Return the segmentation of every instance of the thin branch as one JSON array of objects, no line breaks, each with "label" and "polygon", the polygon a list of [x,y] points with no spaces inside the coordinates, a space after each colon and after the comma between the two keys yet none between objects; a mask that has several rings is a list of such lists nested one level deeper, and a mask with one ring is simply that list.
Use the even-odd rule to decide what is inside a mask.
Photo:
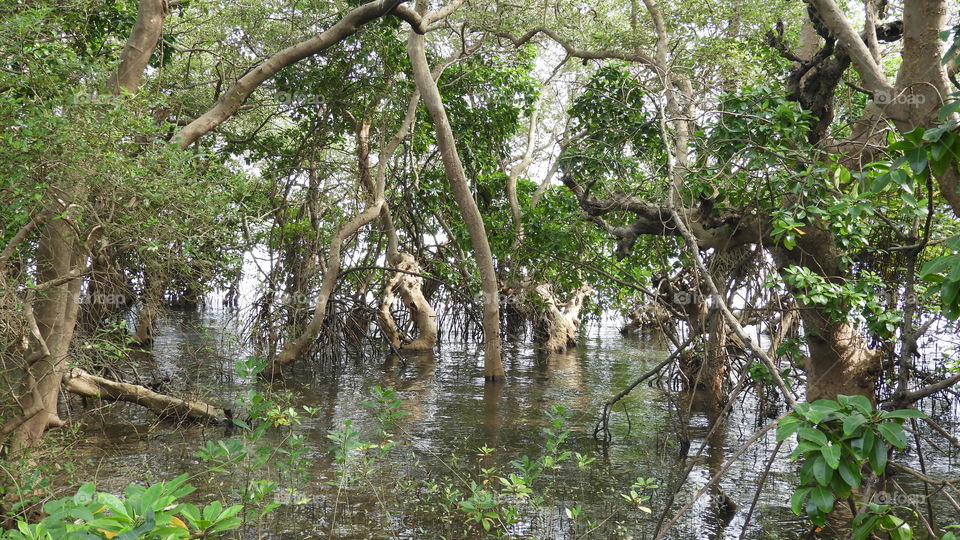
[{"label": "thin branch", "polygon": [[0,253],[0,275],[4,274],[6,265],[8,261],[16,249],[29,235],[35,228],[46,221],[53,213],[52,209],[46,208],[32,218],[22,227],[17,232]]},{"label": "thin branch", "polygon": [[596,425],[593,434],[594,438],[599,440],[598,433],[603,433],[602,441],[610,441],[612,437],[609,428],[609,417],[613,406],[619,401],[628,395],[634,389],[643,382],[658,373],[665,367],[678,358],[681,353],[691,344],[694,338],[690,337],[666,358],[650,370],[639,377],[624,389],[605,403],[601,414],[601,418]]},{"label": "thin branch", "polygon": [[906,407],[926,397],[949,388],[960,382],[960,373],[914,391],[909,391],[899,392],[893,395],[882,407],[888,410]]},{"label": "thin branch", "polygon": [[780,421],[793,411],[788,411],[756,432],[735,452],[731,455],[716,474],[690,498],[690,499],[667,523],[654,538],[654,540],[661,540],[675,526],[680,517],[690,510],[699,498],[711,488],[718,483],[728,470],[752,445],[763,437],[766,433],[779,424]]}]

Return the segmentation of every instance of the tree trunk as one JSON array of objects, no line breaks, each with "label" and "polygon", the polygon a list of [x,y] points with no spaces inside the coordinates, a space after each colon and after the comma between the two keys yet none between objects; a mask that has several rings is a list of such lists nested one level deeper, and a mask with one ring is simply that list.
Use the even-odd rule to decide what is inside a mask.
[{"label": "tree trunk", "polygon": [[[380,216],[387,238],[387,261],[398,270],[385,286],[379,312],[382,331],[394,349],[421,350],[431,350],[437,345],[438,335],[436,324],[436,313],[422,291],[423,279],[416,274],[420,274],[420,267],[414,255],[399,252],[399,238],[388,203],[384,202]],[[396,132],[380,151],[375,178],[371,177],[369,163],[369,122],[362,122],[358,134],[358,162],[361,182],[374,198],[384,193],[388,162],[409,132],[415,121],[417,106],[420,100],[420,92],[416,89],[411,96],[404,119]],[[410,311],[418,336],[412,340],[403,339],[391,311],[396,292],[399,292],[401,299]],[[438,69],[436,74],[431,74],[431,79],[437,78],[442,70]]]},{"label": "tree trunk", "polygon": [[[863,395],[875,402],[876,396],[876,378],[881,370],[879,352],[869,348],[864,338],[846,321],[816,305],[806,305],[798,301],[804,333],[810,356],[805,362],[807,381],[807,400],[811,401],[822,398],[833,399],[839,394],[850,395]],[[780,248],[775,254],[780,268],[792,264],[808,268],[830,282],[841,283],[845,273],[839,268],[840,253],[830,232],[813,226],[804,227],[805,234],[798,240],[798,244],[791,252]]]},{"label": "tree trunk", "polygon": [[140,0],[135,24],[121,54],[120,65],[116,73],[111,76],[108,82],[108,88],[111,93],[119,95],[121,90],[130,93],[136,93],[138,89],[142,75],[152,55],[161,36],[164,19],[167,13],[167,0]]},{"label": "tree trunk", "polygon": [[261,85],[285,67],[317,54],[353,35],[364,25],[390,13],[400,2],[374,1],[368,2],[348,12],[330,28],[308,40],[295,44],[277,53],[250,70],[238,80],[234,86],[224,93],[213,107],[181,129],[173,138],[180,148],[186,148],[235,114],[250,95]]},{"label": "tree trunk", "polygon": [[[63,218],[50,221],[45,226],[38,245],[37,266],[38,296],[34,302],[29,294],[24,307],[31,335],[25,358],[25,372],[21,405],[24,421],[14,430],[11,451],[15,453],[34,446],[40,441],[46,428],[64,425],[57,412],[57,403],[70,345],[76,326],[82,280],[78,279],[78,270],[83,262],[75,232]],[[39,290],[45,284],[52,284],[45,290]]]},{"label": "tree trunk", "polygon": [[807,380],[807,401],[813,401],[819,399],[836,399],[836,395],[863,395],[876,402],[876,380],[881,370],[879,351],[869,349],[863,337],[848,323],[830,321],[830,315],[818,309],[812,309],[808,306],[801,306],[801,312],[805,336],[810,356],[804,363]]},{"label": "tree trunk", "polygon": [[625,316],[625,321],[619,332],[623,335],[630,335],[636,331],[645,329],[662,330],[667,328],[671,320],[671,314],[662,304],[656,301],[653,301],[648,303],[637,305]]},{"label": "tree trunk", "polygon": [[408,40],[407,51],[411,61],[415,80],[425,105],[433,120],[437,137],[437,141],[448,180],[470,236],[480,273],[484,298],[483,323],[484,338],[485,380],[490,381],[505,379],[501,358],[499,307],[499,290],[493,257],[487,238],[483,219],[473,198],[456,146],[456,142],[437,86],[430,72],[424,49],[424,36],[411,30]]},{"label": "tree trunk", "polygon": [[160,307],[162,300],[162,295],[160,283],[157,278],[147,278],[146,291],[143,300],[143,304],[137,318],[137,325],[132,340],[133,345],[141,347],[148,347],[153,341],[155,321],[160,311]]},{"label": "tree trunk", "polygon": [[[723,319],[723,315],[712,302],[709,292],[702,282],[698,284],[696,278],[686,279],[675,278],[661,280],[657,286],[661,296],[660,301],[671,308],[663,311],[681,314],[688,325],[691,336],[699,336],[703,345],[702,352],[691,352],[680,357],[679,367],[685,390],[692,392],[708,392],[715,407],[720,405],[726,399],[724,385],[728,368],[728,356],[726,350],[730,330]],[[727,288],[727,275],[718,276],[714,273],[714,280]]]},{"label": "tree trunk", "polygon": [[333,292],[341,269],[341,251],[343,242],[364,226],[368,224],[378,217],[381,211],[384,201],[381,197],[368,206],[338,230],[331,241],[326,267],[316,305],[311,320],[300,334],[295,338],[287,343],[279,353],[271,359],[269,368],[264,372],[265,376],[271,379],[280,377],[284,367],[304,355],[322,329],[326,314],[326,309],[329,299]]},{"label": "tree trunk", "polygon": [[[883,144],[886,127],[882,120],[891,120],[901,133],[907,133],[919,126],[930,128],[937,122],[938,112],[950,90],[945,66],[940,62],[944,55],[944,44],[937,35],[946,28],[947,14],[947,2],[943,0],[905,0],[903,6],[903,51],[895,85],[888,81],[881,66],[833,0],[810,0],[823,22],[843,45],[860,75],[865,89],[873,93],[873,100],[868,104],[863,117],[855,123],[850,141],[854,143],[844,163],[856,162],[865,163],[873,160],[868,142]],[[942,174],[937,176],[941,194],[951,207],[955,215],[960,216],[960,171],[954,163]]]}]

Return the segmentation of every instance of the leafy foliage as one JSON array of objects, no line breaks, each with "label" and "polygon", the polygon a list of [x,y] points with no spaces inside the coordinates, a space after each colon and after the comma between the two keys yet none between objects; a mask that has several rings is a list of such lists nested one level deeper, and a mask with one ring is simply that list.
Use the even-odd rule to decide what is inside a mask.
[{"label": "leafy foliage", "polygon": [[92,539],[113,538],[125,540],[171,540],[180,538],[207,537],[214,538],[221,532],[237,529],[243,522],[238,516],[243,507],[235,504],[226,508],[216,500],[201,509],[182,500],[196,489],[187,483],[188,475],[184,474],[172,480],[145,487],[134,485],[128,486],[122,498],[109,493],[97,492],[93,483],[84,484],[74,496],[50,501],[43,506],[47,516],[36,524],[18,521],[16,530],[7,530],[1,538],[12,540],[53,540],[61,538]]},{"label": "leafy foliage", "polygon": [[648,97],[633,74],[623,67],[611,65],[602,67],[593,73],[567,112],[575,124],[575,129],[583,131],[585,135],[575,148],[569,148],[562,157],[561,164],[565,171],[574,171],[592,181],[605,177],[637,182],[641,175],[665,160],[663,146],[654,112],[650,108]]},{"label": "leafy foliage", "polygon": [[803,459],[803,464],[799,473],[800,482],[791,499],[791,506],[795,514],[805,513],[815,524],[822,526],[838,500],[850,498],[861,485],[864,465],[869,465],[874,474],[880,475],[885,472],[891,447],[902,450],[907,447],[907,438],[901,424],[907,418],[923,418],[923,413],[910,409],[887,411],[874,409],[867,397],[839,395],[836,400],[818,400],[811,403],[798,403],[793,412],[780,422],[776,435],[778,442],[795,435],[798,444],[791,455],[791,459]]}]

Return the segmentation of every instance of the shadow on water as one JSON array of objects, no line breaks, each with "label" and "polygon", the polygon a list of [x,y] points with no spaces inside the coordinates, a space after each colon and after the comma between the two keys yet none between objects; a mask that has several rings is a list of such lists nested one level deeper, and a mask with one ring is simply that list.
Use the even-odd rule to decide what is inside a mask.
[{"label": "shadow on water", "polygon": [[[510,532],[517,537],[573,538],[564,509],[580,504],[590,519],[604,523],[604,536],[650,538],[666,499],[666,486],[673,486],[693,458],[693,469],[674,506],[674,510],[710,478],[753,431],[757,419],[743,415],[752,406],[736,406],[727,418],[719,420],[709,407],[695,398],[679,407],[690,411],[688,416],[659,388],[643,384],[616,406],[611,422],[613,442],[603,446],[590,436],[604,400],[666,356],[663,344],[652,340],[621,337],[615,328],[604,326],[586,331],[577,350],[561,355],[539,355],[525,344],[509,343],[504,347],[507,384],[484,385],[481,354],[473,344],[446,343],[439,352],[386,356],[367,351],[326,366],[298,365],[283,383],[294,404],[317,407],[320,411],[301,425],[315,479],[293,498],[300,504],[283,505],[264,520],[262,533],[268,538],[462,537],[439,523],[436,530],[415,531],[426,524],[410,515],[384,515],[377,498],[391,497],[390,492],[372,495],[361,487],[338,490],[327,432],[350,419],[364,435],[376,430],[369,410],[362,405],[374,385],[396,389],[406,412],[395,432],[402,449],[389,452],[384,473],[397,482],[452,476],[449,464],[453,458],[474,468],[496,468],[501,475],[512,471],[510,463],[523,455],[543,455],[546,412],[551,404],[564,403],[572,413],[567,450],[597,456],[590,473],[582,473],[573,462],[551,472],[551,488],[543,493],[549,510],[523,520]],[[79,451],[89,459],[81,472],[97,478],[99,488],[117,492],[128,483],[163,480],[185,472],[192,473],[199,500],[225,497],[243,479],[209,475],[194,453],[206,443],[231,436],[223,427],[196,426],[174,429],[132,406],[114,404],[85,426]],[[231,337],[235,330],[222,312],[210,310],[199,313],[173,313],[159,326],[149,376],[162,376],[174,392],[190,392],[227,406],[247,389],[233,374],[233,361],[244,354]],[[775,444],[772,435],[758,442],[727,474],[718,489],[701,498],[673,532],[671,538],[737,538],[766,461]],[[800,538],[805,526],[787,507],[796,467],[784,457],[774,461],[748,531],[747,538]],[[621,495],[637,477],[654,478],[661,487],[647,504],[654,510],[651,516],[627,505]],[[678,443],[678,428],[689,437],[690,455],[706,440],[707,447],[700,457],[688,458]],[[707,438],[710,426],[718,420],[724,424]],[[478,448],[494,449],[478,460]],[[406,508],[401,500],[393,508]]]}]

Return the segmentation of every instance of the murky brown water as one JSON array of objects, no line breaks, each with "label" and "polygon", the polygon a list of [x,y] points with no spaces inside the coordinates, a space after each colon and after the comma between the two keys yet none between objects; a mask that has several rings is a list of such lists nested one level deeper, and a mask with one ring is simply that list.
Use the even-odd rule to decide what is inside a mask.
[{"label": "murky brown water", "polygon": [[[351,418],[367,439],[375,436],[370,411],[361,405],[375,384],[397,390],[407,413],[396,432],[400,445],[386,457],[375,477],[379,486],[451,474],[446,461],[455,454],[467,471],[497,465],[500,475],[511,471],[509,463],[525,454],[535,458],[543,453],[545,412],[552,403],[565,403],[573,412],[567,449],[598,457],[586,474],[570,461],[539,484],[547,484],[545,509],[526,517],[509,531],[515,537],[579,538],[587,529],[572,525],[562,509],[580,504],[588,518],[602,523],[602,527],[588,536],[650,538],[671,486],[691,461],[679,458],[675,434],[683,423],[664,391],[643,384],[617,406],[611,421],[613,442],[606,446],[591,437],[602,403],[665,356],[662,343],[621,337],[611,325],[588,330],[576,351],[563,355],[537,356],[527,344],[505,344],[504,357],[509,383],[496,387],[484,386],[481,357],[473,345],[448,343],[435,355],[411,356],[403,360],[372,353],[348,356],[337,364],[320,367],[298,365],[285,382],[296,404],[320,408],[316,417],[306,419],[297,431],[305,435],[314,479],[293,497],[301,504],[286,504],[266,517],[259,532],[266,538],[417,538],[462,537],[460,530],[416,516],[414,501],[397,500],[397,493],[375,490],[367,480],[342,491],[325,483],[336,479],[326,432]],[[192,472],[198,500],[226,497],[231,487],[244,481],[240,476],[210,475],[194,454],[205,442],[232,436],[223,427],[195,426],[176,430],[133,406],[117,405],[106,410],[83,429],[79,453],[86,458],[81,474],[96,477],[100,490],[118,491],[131,481],[150,482]],[[230,339],[235,329],[223,311],[209,310],[198,313],[175,313],[163,320],[154,349],[154,369],[138,368],[142,376],[168,376],[173,390],[200,393],[216,404],[228,405],[246,389],[234,374],[233,362],[245,353]],[[739,508],[730,512],[716,509],[712,497],[703,497],[673,531],[671,538],[739,538],[761,474],[775,443],[771,434],[736,463],[720,486]],[[804,523],[787,508],[795,473],[786,450],[775,460],[747,532],[746,538],[798,538],[805,532]],[[725,430],[713,436],[693,470],[678,502],[701,486],[755,429],[754,406],[748,400],[726,420]],[[631,507],[619,496],[637,476],[656,478],[661,487],[650,502],[652,516]],[[703,441],[711,424],[706,415],[695,412],[688,422],[692,455]],[[928,469],[948,475],[955,458],[928,459]],[[478,459],[476,449],[485,445],[495,449],[489,458]],[[249,529],[245,536],[255,538],[258,531]],[[262,476],[275,476],[268,466]]]}]

